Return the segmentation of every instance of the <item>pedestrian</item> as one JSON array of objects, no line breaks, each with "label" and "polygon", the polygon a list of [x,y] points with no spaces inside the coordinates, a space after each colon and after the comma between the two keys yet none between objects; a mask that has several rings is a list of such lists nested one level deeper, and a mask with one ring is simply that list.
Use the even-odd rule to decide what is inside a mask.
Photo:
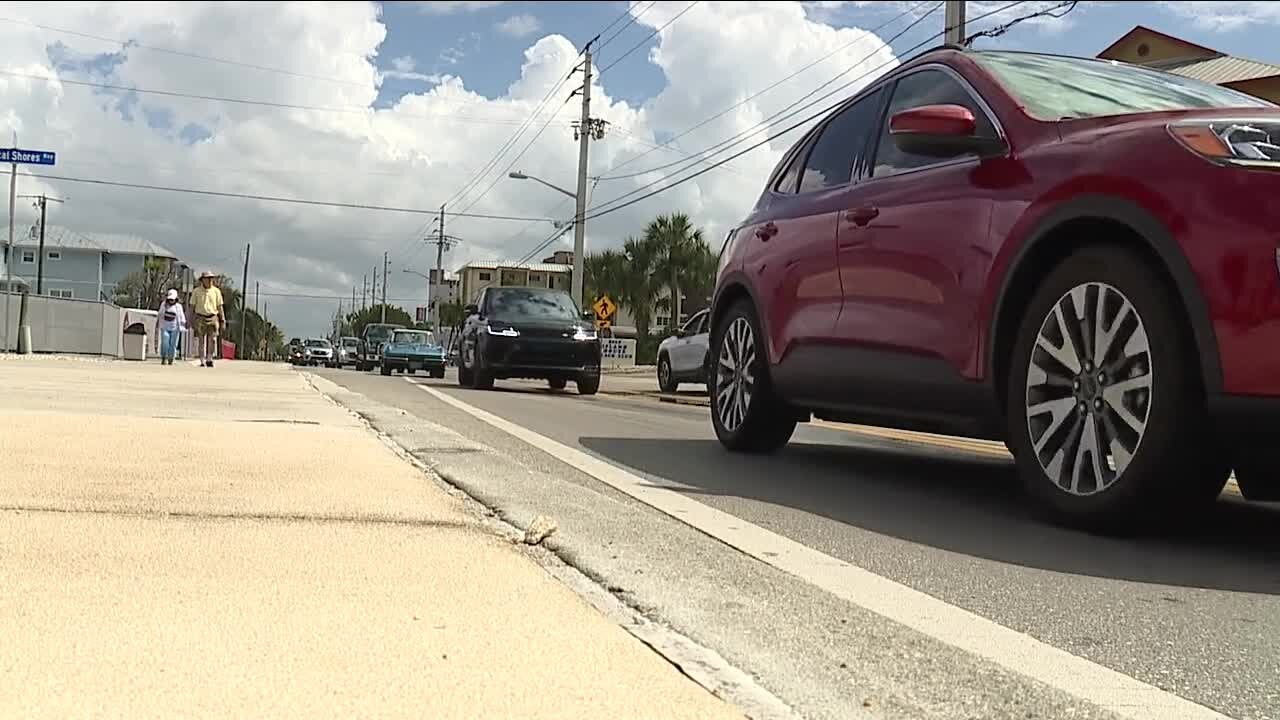
[{"label": "pedestrian", "polygon": [[179,297],[176,289],[170,289],[157,315],[156,332],[159,342],[162,365],[173,365],[177,350],[179,339],[188,324],[183,306],[179,302]]},{"label": "pedestrian", "polygon": [[202,366],[212,368],[218,352],[220,334],[226,327],[223,298],[220,289],[214,285],[216,274],[206,271],[200,275],[200,285],[192,293],[191,301],[195,319],[194,325],[200,348]]}]

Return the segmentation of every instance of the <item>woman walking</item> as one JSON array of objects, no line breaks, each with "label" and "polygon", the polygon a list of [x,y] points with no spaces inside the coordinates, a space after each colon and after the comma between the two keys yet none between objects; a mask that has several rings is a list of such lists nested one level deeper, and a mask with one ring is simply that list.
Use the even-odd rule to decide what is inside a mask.
[{"label": "woman walking", "polygon": [[184,308],[178,301],[178,293],[176,289],[170,289],[167,293],[165,300],[158,312],[157,319],[157,335],[159,339],[161,360],[163,365],[172,365],[175,357],[180,336],[187,324]]}]

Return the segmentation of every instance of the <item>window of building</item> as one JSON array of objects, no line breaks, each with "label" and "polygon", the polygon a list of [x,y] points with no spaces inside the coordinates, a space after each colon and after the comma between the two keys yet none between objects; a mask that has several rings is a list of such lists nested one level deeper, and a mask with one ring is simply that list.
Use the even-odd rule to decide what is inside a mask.
[{"label": "window of building", "polygon": [[47,259],[51,261],[55,261],[60,260],[62,256],[60,251],[47,251]]},{"label": "window of building", "polygon": [[492,274],[489,272],[479,272],[478,275],[480,281],[485,282],[489,282],[492,278]]},{"label": "window of building", "polygon": [[65,298],[70,299],[74,297],[74,292],[70,289],[51,289],[49,293],[51,297],[60,298]]},{"label": "window of building", "polygon": [[27,264],[34,264],[36,261],[36,252],[33,250],[23,250],[21,256],[22,263]]},{"label": "window of building", "polygon": [[529,276],[529,283],[532,285],[536,284],[541,286],[545,282],[542,274],[538,273],[531,273]]}]

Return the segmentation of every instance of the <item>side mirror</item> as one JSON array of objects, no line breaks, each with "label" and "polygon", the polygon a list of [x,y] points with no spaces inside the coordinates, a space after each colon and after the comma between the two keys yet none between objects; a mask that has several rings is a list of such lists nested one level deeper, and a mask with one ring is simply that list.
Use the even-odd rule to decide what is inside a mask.
[{"label": "side mirror", "polygon": [[983,156],[1004,152],[1004,142],[995,138],[984,138],[976,136],[977,124],[975,116],[968,108],[958,105],[945,104],[923,106],[902,111],[893,115],[890,120],[890,135],[896,146],[904,152],[930,157],[947,158],[973,153]]},{"label": "side mirror", "polygon": [[674,336],[677,338],[685,338],[687,335],[687,333],[683,327],[675,329]]},{"label": "side mirror", "polygon": [[583,310],[581,314],[582,319],[588,321],[595,321],[595,315],[594,311],[587,309],[589,310]]},{"label": "side mirror", "polygon": [[467,304],[464,309],[464,314],[469,317],[469,316],[478,315],[479,313],[479,309],[477,305],[473,304]]}]

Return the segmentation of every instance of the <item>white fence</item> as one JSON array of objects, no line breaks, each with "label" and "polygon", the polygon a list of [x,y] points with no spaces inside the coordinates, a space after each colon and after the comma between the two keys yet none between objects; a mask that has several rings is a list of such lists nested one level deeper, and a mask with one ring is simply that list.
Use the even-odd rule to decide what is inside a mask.
[{"label": "white fence", "polygon": [[[124,309],[104,302],[28,295],[28,323],[31,329],[32,351],[39,353],[53,353],[122,356]],[[16,350],[18,341],[18,322],[22,295],[14,293],[9,295],[9,313],[0,332],[0,342],[10,351]],[[5,315],[6,293],[0,292],[0,317]],[[154,329],[147,327],[148,334]]]}]

